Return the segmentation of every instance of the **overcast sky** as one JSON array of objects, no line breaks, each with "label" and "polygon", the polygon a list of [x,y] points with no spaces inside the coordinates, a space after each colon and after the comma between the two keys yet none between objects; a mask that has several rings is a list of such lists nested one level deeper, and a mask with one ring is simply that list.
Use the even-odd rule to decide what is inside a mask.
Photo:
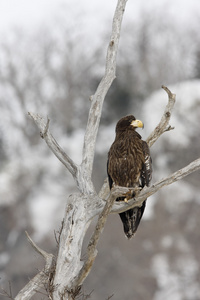
[{"label": "overcast sky", "polygon": [[[47,24],[52,21],[53,21],[58,11],[64,8],[71,12],[71,16],[75,16],[79,13],[81,13],[83,17],[91,18],[94,23],[102,22],[105,19],[112,18],[115,6],[116,6],[117,0],[51,0],[0,0],[0,31],[1,35],[7,33],[7,31],[16,26],[24,29],[28,31],[38,27],[42,24]],[[175,19],[179,19],[183,22],[193,22],[193,18],[196,14],[200,15],[200,0],[153,0],[149,1],[143,0],[128,0],[127,5],[125,19],[138,17],[140,11],[149,11],[150,13],[161,7],[163,10],[163,18],[165,15],[165,10],[170,11],[172,15]]]}]

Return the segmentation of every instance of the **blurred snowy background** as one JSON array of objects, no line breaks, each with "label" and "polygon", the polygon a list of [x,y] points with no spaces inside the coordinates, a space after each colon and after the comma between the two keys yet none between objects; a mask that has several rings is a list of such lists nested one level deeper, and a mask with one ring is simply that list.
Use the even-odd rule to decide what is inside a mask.
[{"label": "blurred snowy background", "polygon": [[[97,0],[93,1],[47,0],[39,1],[15,0],[0,0],[0,286],[7,290],[11,281],[13,296],[43,267],[43,262],[27,242],[25,235],[25,229],[40,247],[49,252],[56,253],[56,244],[53,231],[59,231],[67,196],[76,189],[72,178],[61,164],[54,156],[40,137],[38,130],[26,113],[30,111],[37,112],[50,118],[50,128],[57,141],[77,163],[81,161],[82,142],[90,103],[89,98],[94,92],[103,74],[105,58],[116,0]],[[180,1],[158,1],[130,0],[127,4],[121,36],[118,58],[117,76],[106,98],[98,137],[93,177],[96,187],[100,188],[106,175],[107,152],[114,138],[115,124],[120,117],[131,113],[145,122],[145,128],[141,133],[145,140],[158,123],[167,102],[167,94],[160,88],[162,84],[167,85],[178,96],[171,123],[175,130],[164,134],[151,149],[153,161],[153,182],[166,176],[189,163],[200,156],[199,142],[200,118],[200,0]],[[200,173],[197,172],[163,190],[148,200],[145,215],[134,240],[127,241],[123,233],[122,225],[117,215],[110,215],[98,247],[99,253],[93,269],[84,286],[85,294],[92,292],[91,299],[100,300],[105,299],[114,294],[112,299],[139,300],[196,300],[200,299],[200,186]],[[44,294],[38,294],[34,299],[46,299]],[[1,295],[0,299],[7,299]]]}]

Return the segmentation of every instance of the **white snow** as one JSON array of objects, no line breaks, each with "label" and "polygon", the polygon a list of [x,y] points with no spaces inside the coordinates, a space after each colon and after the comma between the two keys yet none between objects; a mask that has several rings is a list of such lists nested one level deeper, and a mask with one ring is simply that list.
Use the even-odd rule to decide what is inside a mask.
[{"label": "white snow", "polygon": [[80,128],[80,129],[75,130],[72,135],[68,136],[64,136],[66,137],[60,141],[60,143],[62,146],[62,147],[67,149],[67,152],[72,159],[73,159],[75,163],[79,164],[81,163],[83,144],[84,138],[84,134],[85,134],[84,130]]},{"label": "white snow", "polygon": [[[169,143],[175,146],[185,147],[189,144],[190,140],[191,134],[196,134],[198,130],[197,124],[199,123],[200,111],[200,81],[197,80],[182,82],[176,85],[168,86],[172,93],[176,93],[176,101],[170,122],[170,125],[175,128],[173,132],[170,132],[163,134],[162,139],[167,139],[168,143]],[[143,112],[145,121],[148,125],[149,135],[153,129],[157,126],[163,113],[168,101],[168,96],[164,90],[160,89],[151,95],[146,101]],[[189,126],[190,135],[187,134],[188,128]]]},{"label": "white snow", "polygon": [[[62,198],[59,192],[60,188],[59,186],[54,192],[51,188],[51,191],[45,190],[47,191],[41,191],[33,198],[29,201],[29,208],[31,212],[31,222],[34,229],[35,229],[34,234],[34,239],[38,241],[45,236],[53,236],[54,230],[60,229],[54,225],[62,225],[58,224],[58,220],[62,220],[63,216],[63,212],[65,207],[65,200],[63,195]],[[62,200],[63,197],[63,202]]]},{"label": "white snow", "polygon": [[172,266],[167,255],[161,253],[154,256],[152,260],[152,269],[153,273],[156,277],[158,286],[158,288],[154,296],[153,300],[169,299],[172,300],[182,300],[185,295],[185,299],[189,299],[193,300],[198,299],[200,292],[200,288],[198,280],[198,265],[195,259],[190,255],[185,255],[180,257],[174,264],[179,267],[179,271],[174,271]]}]

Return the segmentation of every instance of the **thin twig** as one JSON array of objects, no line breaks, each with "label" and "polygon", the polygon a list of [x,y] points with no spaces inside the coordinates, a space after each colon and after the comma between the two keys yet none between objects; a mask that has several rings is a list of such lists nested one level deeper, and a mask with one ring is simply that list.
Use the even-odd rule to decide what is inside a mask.
[{"label": "thin twig", "polygon": [[50,120],[47,116],[47,122],[45,127],[44,132],[40,132],[40,136],[44,139],[47,135],[47,134],[49,127]]},{"label": "thin twig", "polygon": [[50,257],[52,257],[52,254],[50,254],[38,247],[33,240],[32,240],[27,231],[25,231],[25,233],[29,242],[36,252],[37,252],[41,255],[42,255],[45,260],[49,258]]},{"label": "thin twig", "polygon": [[109,300],[115,295],[113,294],[106,299],[107,300]]},{"label": "thin twig", "polygon": [[52,270],[52,268],[54,261],[54,257],[53,255],[46,252],[38,247],[33,241],[30,237],[26,231],[27,238],[31,245],[35,250],[37,252],[44,257],[45,261],[45,266],[44,270],[38,273],[34,278],[30,280],[26,286],[21,290],[15,298],[15,300],[29,300],[37,291],[37,289],[44,287],[45,283],[49,281],[49,276]]},{"label": "thin twig", "polygon": [[8,282],[9,286],[9,291],[8,293],[5,289],[1,288],[1,289],[3,293],[0,293],[0,295],[1,295],[8,298],[13,300],[14,299],[12,295],[12,291],[11,282],[10,281]]}]

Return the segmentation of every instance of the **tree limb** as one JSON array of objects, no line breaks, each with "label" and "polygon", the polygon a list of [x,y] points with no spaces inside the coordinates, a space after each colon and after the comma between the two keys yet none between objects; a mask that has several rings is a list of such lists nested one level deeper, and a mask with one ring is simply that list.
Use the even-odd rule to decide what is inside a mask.
[{"label": "tree limb", "polygon": [[[92,172],[94,156],[96,140],[97,133],[98,131],[102,108],[105,97],[112,83],[115,78],[116,66],[116,60],[123,16],[127,0],[119,0],[116,8],[113,20],[112,31],[110,41],[107,52],[105,74],[102,79],[93,97],[91,97],[92,101],[91,107],[89,113],[88,121],[84,138],[83,153],[82,167],[88,171],[91,177]],[[91,238],[87,248],[88,257],[83,267],[80,271],[75,285],[81,285],[82,283],[89,273],[91,269],[97,253],[96,247],[101,233],[105,225],[106,220],[109,213],[117,196],[112,193],[106,203],[103,210],[99,216],[95,230]]]},{"label": "tree limb", "polygon": [[58,144],[57,142],[52,135],[49,130],[49,124],[50,120],[48,118],[46,123],[45,120],[45,119],[38,114],[28,112],[28,114],[34,121],[40,130],[40,134],[41,136],[45,141],[51,150],[55,155],[65,166],[73,176],[74,177],[76,177],[77,171],[77,166],[74,162],[64,151]]},{"label": "tree limb", "polygon": [[88,227],[91,221],[91,219],[88,215],[87,205],[93,200],[93,197],[90,199],[88,195],[85,196],[81,194],[74,193],[68,197],[67,204],[65,212],[64,220],[60,237],[59,247],[57,259],[56,263],[56,267],[54,279],[54,285],[53,298],[54,300],[67,299],[71,299],[69,295],[76,293],[77,289],[74,285],[74,281],[79,273],[83,265],[83,261],[81,259],[81,255],[83,240]]},{"label": "tree limb", "polygon": [[92,100],[91,107],[89,112],[88,121],[87,125],[84,139],[83,152],[82,163],[82,167],[89,172],[91,178],[94,156],[96,140],[101,114],[104,99],[112,83],[115,78],[116,64],[116,60],[119,41],[120,35],[121,25],[126,4],[127,0],[118,0],[117,6],[115,12],[113,20],[112,31],[110,41],[107,52],[106,62],[105,73],[95,93],[91,98]]},{"label": "tree limb", "polygon": [[108,216],[110,212],[114,202],[116,199],[118,192],[119,191],[114,189],[112,193],[110,193],[110,195],[104,206],[104,207],[98,218],[98,220],[94,231],[90,240],[88,244],[87,251],[87,253],[88,257],[79,273],[78,277],[75,283],[76,283],[77,286],[81,285],[89,273],[92,267],[94,261],[96,257],[97,253],[96,247],[99,240],[101,234],[103,230]]},{"label": "tree limb", "polygon": [[170,125],[169,127],[169,123],[171,116],[171,115],[176,99],[176,95],[171,92],[167,87],[163,86],[161,87],[167,92],[168,96],[168,102],[165,109],[164,113],[159,123],[154,130],[147,139],[146,141],[150,148],[153,145],[161,135],[166,131],[173,129]]},{"label": "tree limb", "polygon": [[[165,186],[167,186],[179,180],[200,169],[200,158],[198,158],[198,159],[192,162],[185,167],[175,172],[169,176],[157,182],[150,187],[143,188],[141,192],[133,199],[129,199],[128,203],[122,202],[115,202],[111,210],[111,213],[120,213],[137,206],[141,206],[144,200],[154,194],[159,190]],[[130,188],[122,187],[117,186],[119,187],[116,187],[115,194],[118,192],[118,198],[120,194],[121,195],[125,194],[126,192],[130,190]]]}]

